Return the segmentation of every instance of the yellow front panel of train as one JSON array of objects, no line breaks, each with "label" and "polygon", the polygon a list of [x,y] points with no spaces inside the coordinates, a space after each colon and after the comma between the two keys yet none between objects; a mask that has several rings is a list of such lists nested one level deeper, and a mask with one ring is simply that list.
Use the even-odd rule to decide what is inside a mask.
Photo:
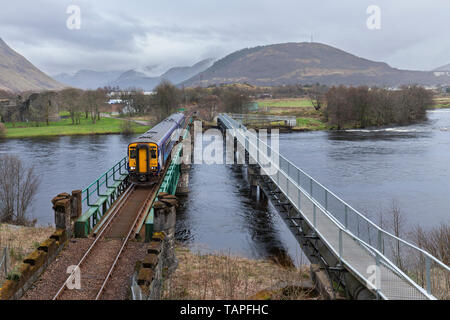
[{"label": "yellow front panel of train", "polygon": [[129,159],[129,167],[132,169],[130,170],[135,170],[137,164],[136,161],[137,154],[136,147],[137,145],[135,144],[133,144],[129,146],[129,155],[128,153]]},{"label": "yellow front panel of train", "polygon": [[[158,166],[158,155],[157,146],[153,144],[150,144],[150,168],[157,168]],[[157,169],[153,169],[151,170],[155,170]]]},{"label": "yellow front panel of train", "polygon": [[139,167],[139,173],[147,173],[148,162],[147,155],[147,149],[145,148],[140,148],[139,150],[139,154],[138,158],[139,160],[139,164],[138,169]]}]

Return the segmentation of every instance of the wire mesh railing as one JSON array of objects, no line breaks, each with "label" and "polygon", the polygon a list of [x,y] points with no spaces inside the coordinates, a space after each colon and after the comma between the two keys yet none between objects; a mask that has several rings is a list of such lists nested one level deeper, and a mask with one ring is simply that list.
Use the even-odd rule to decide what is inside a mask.
[{"label": "wire mesh railing", "polygon": [[[449,267],[422,249],[382,229],[281,155],[244,126],[227,115],[222,115],[218,118],[228,129],[232,129],[232,134],[249,153],[250,157],[254,159],[261,168],[261,173],[268,175],[313,228],[339,259],[373,290],[386,299],[449,299]],[[377,271],[378,277],[373,277],[373,270]]]},{"label": "wire mesh railing", "polygon": [[127,166],[127,157],[125,157],[122,159],[111,168],[103,174],[86,188],[82,190],[82,203],[89,206],[95,203],[101,195],[105,193],[107,189],[113,187],[116,182],[121,182],[124,175],[128,175]]}]

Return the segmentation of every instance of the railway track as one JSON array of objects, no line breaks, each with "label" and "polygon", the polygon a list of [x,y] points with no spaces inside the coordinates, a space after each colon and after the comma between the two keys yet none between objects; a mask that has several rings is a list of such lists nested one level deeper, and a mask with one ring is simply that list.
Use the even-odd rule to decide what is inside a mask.
[{"label": "railway track", "polygon": [[[157,184],[150,187],[140,187],[133,185],[127,188],[121,196],[104,216],[94,229],[89,238],[72,240],[68,247],[59,258],[39,280],[32,290],[26,293],[24,299],[82,300],[117,299],[125,299],[127,295],[127,289],[129,278],[133,271],[136,262],[144,257],[146,244],[131,240],[138,235],[141,227],[162,183],[169,166],[167,165]],[[80,271],[81,288],[69,289],[67,285],[73,283],[74,278]],[[66,270],[69,265],[76,268],[67,276]],[[171,161],[169,156],[168,164]]]},{"label": "railway track", "polygon": [[[54,296],[52,300],[69,300],[73,299],[90,300],[97,300],[101,299],[113,277],[116,268],[128,245],[135,234],[140,221],[147,212],[159,188],[159,184],[149,188],[140,188],[133,185],[129,187],[111,210],[106,221],[103,224],[95,233],[95,239],[85,252],[72,272],[67,278]],[[74,278],[78,272],[76,270],[80,271],[81,288],[70,290],[67,285],[73,282]],[[120,278],[124,275],[116,275]]]}]

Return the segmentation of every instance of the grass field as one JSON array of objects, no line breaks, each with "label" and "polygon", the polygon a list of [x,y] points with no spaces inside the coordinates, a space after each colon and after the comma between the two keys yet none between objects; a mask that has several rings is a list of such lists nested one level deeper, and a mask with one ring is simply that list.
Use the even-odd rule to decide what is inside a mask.
[{"label": "grass field", "polygon": [[321,120],[313,118],[297,118],[297,124],[295,128],[297,129],[310,130],[325,130],[328,128],[326,124],[321,121]]},{"label": "grass field", "polygon": [[310,100],[308,99],[303,98],[300,98],[296,99],[273,99],[261,100],[257,101],[259,107],[268,107],[285,108],[306,107],[313,107]]},{"label": "grass field", "polygon": [[[9,225],[0,223],[0,250],[6,247],[9,249],[8,256],[8,272],[10,272],[23,261],[24,258],[38,247],[40,243],[48,238],[54,231],[54,227],[26,227]],[[0,271],[0,288],[3,281],[6,280],[6,275]],[[0,252],[0,257],[1,259],[2,252]]]},{"label": "grass field", "polygon": [[269,260],[254,260],[219,252],[208,254],[200,254],[183,247],[176,247],[176,254],[179,264],[178,269],[165,280],[163,290],[163,300],[231,300],[235,299],[242,300],[314,300],[319,299],[318,295],[307,287],[310,283],[309,266],[303,266],[299,268],[284,266]]},{"label": "grass field", "polygon": [[[11,123],[6,123],[7,132],[6,134],[6,138],[22,138],[27,137],[50,136],[75,135],[106,134],[121,133],[121,124],[123,120],[108,118],[102,118],[94,124],[93,124],[91,119],[86,119],[82,118],[80,125],[72,125],[72,122],[70,118],[65,118],[57,122],[50,122],[49,126],[41,122],[38,128],[34,123],[16,123],[14,127]],[[148,127],[133,123],[133,128],[135,133],[143,133],[147,131]]]},{"label": "grass field", "polygon": [[450,108],[450,96],[448,97],[438,97],[433,100],[435,100],[435,104],[433,107],[434,109],[449,108]]}]

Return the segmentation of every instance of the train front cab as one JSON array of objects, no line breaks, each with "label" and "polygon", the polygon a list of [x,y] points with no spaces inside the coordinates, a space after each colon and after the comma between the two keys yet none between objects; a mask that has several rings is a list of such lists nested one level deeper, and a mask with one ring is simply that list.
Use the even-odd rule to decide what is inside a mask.
[{"label": "train front cab", "polygon": [[133,183],[142,184],[151,183],[153,178],[158,175],[159,171],[158,158],[158,148],[156,144],[152,143],[133,143],[129,145],[128,151],[129,163],[128,162],[130,176]]}]

